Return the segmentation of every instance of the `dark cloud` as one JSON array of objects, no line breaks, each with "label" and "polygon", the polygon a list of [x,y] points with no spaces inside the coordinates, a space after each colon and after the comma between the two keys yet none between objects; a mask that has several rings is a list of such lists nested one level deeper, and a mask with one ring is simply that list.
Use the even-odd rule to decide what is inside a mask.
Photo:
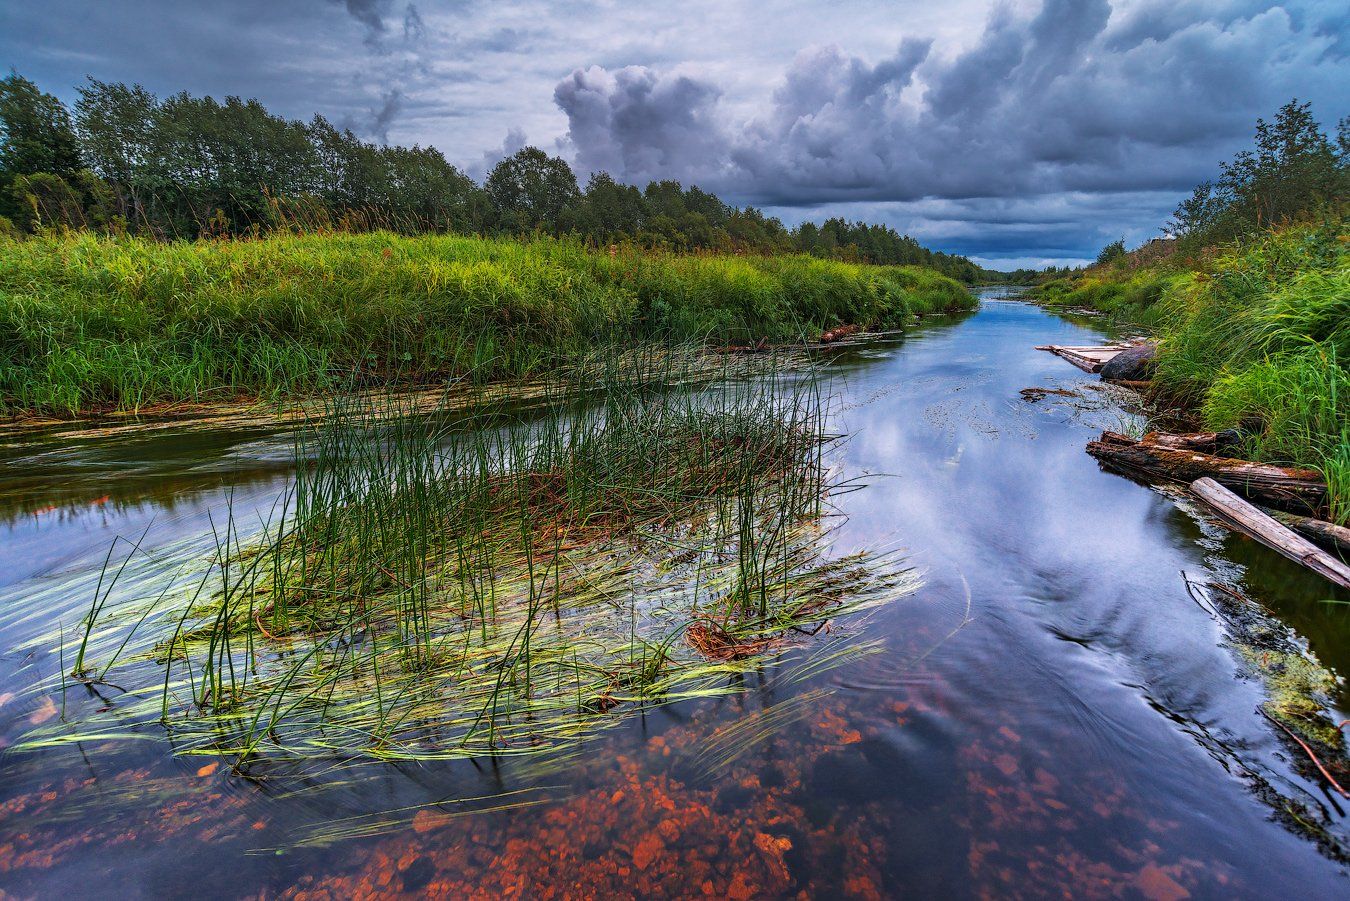
[{"label": "dark cloud", "polygon": [[403,32],[404,40],[408,42],[419,42],[427,37],[427,29],[425,23],[417,7],[409,2],[405,10],[403,21]]},{"label": "dark cloud", "polygon": [[[1214,173],[1216,163],[1248,140],[1253,122],[1296,94],[1314,102],[1327,120],[1342,114],[1350,69],[1320,11],[1259,2],[1142,2],[1116,13],[1106,0],[1046,0],[1033,15],[1020,15],[1001,5],[988,16],[979,40],[960,53],[943,57],[926,41],[907,38],[893,54],[872,65],[833,46],[802,50],[783,75],[766,109],[740,123],[720,111],[717,83],[640,68],[578,70],[558,84],[554,99],[569,119],[568,139],[581,169],[608,169],[617,176],[639,181],[659,171],[694,180],[738,198],[784,210],[822,210],[832,204],[910,204],[928,198],[979,200],[985,209],[997,198],[1052,198],[1072,193],[1124,198],[1131,215],[1150,215],[1155,229],[1180,192]],[[1002,253],[1024,241],[1059,253],[1072,246],[1082,255],[1090,236],[1113,230],[1141,233],[1140,222],[1117,215],[1110,229],[1091,219],[1053,229],[1029,221],[1016,228],[986,218],[981,240],[988,253]],[[1143,209],[1127,198],[1140,193],[1152,197]]]},{"label": "dark cloud", "polygon": [[401,40],[390,37],[386,18],[392,10],[391,0],[327,0],[331,3],[343,5],[352,18],[362,25],[365,31],[364,44],[373,53],[357,76],[365,81],[361,93],[378,98],[366,114],[348,114],[341,123],[356,132],[384,144],[388,144],[390,131],[406,108],[403,85],[427,68],[421,52],[430,31],[416,4],[408,3],[403,8]]},{"label": "dark cloud", "polygon": [[329,0],[330,3],[343,6],[350,15],[365,28],[367,42],[377,42],[388,30],[383,16],[389,5],[388,0]]},{"label": "dark cloud", "polygon": [[372,113],[369,130],[381,143],[388,143],[388,134],[390,126],[402,110],[403,106],[403,94],[396,88],[390,90],[381,97],[381,103]]},{"label": "dark cloud", "polygon": [[586,171],[610,170],[634,181],[709,175],[708,161],[726,149],[726,139],[711,114],[721,91],[706,82],[681,75],[662,77],[643,67],[627,67],[611,72],[599,67],[577,70],[557,85],[553,99],[568,114],[569,128],[567,139],[576,150],[576,165]]},{"label": "dark cloud", "polygon": [[254,96],[282,115],[305,119],[317,112],[374,140],[434,144],[479,176],[526,139],[566,154],[582,169],[603,169],[633,181],[667,177],[702,184],[737,202],[764,205],[790,221],[836,213],[883,220],[941,247],[996,258],[1090,257],[1106,239],[1149,237],[1184,193],[1250,140],[1251,125],[1293,96],[1310,101],[1326,123],[1344,114],[1350,73],[1350,19],[1343,0],[922,0],[689,0],[676,7],[589,0],[151,0],[46,0],[42,3],[0,2],[0,69],[13,67],[69,101],[85,75],[144,84],[155,92]]},{"label": "dark cloud", "polygon": [[[568,116],[578,161],[585,167],[602,158],[609,166],[659,155],[665,165],[718,181],[719,186],[769,203],[784,204],[864,199],[912,200],[924,197],[992,197],[1071,190],[1112,191],[1183,188],[1212,171],[1215,156],[1301,86],[1283,71],[1290,54],[1307,54],[1309,67],[1317,68],[1317,36],[1299,31],[1281,7],[1242,18],[1196,19],[1162,29],[1139,30],[1140,13],[1124,32],[1110,33],[1111,7],[1103,0],[1048,0],[1035,16],[1018,19],[1004,7],[994,12],[975,46],[951,59],[932,59],[928,43],[906,40],[895,55],[872,66],[833,47],[804,51],[789,68],[767,112],[738,129],[714,121],[715,86],[704,84],[699,91],[667,91],[664,78],[643,70],[642,95],[682,98],[671,114],[680,120],[705,123],[709,135],[728,136],[717,153],[704,141],[669,141],[661,119],[639,119],[620,136],[593,111],[629,103],[625,81],[596,68],[585,72],[586,92],[575,91],[578,72],[562,83],[555,98]],[[926,88],[920,96],[904,94],[917,77]]]}]

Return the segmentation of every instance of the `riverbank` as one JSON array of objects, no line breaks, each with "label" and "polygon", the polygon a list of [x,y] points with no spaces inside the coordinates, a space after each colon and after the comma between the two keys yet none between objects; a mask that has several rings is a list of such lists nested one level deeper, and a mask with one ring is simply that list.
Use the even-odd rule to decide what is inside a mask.
[{"label": "riverbank", "polygon": [[135,238],[74,233],[0,242],[0,325],[7,365],[0,372],[0,416],[144,410],[157,404],[202,404],[253,398],[271,400],[361,387],[423,385],[469,374],[477,381],[542,374],[603,347],[636,341],[720,345],[809,341],[838,325],[893,328],[920,314],[974,308],[975,300],[959,283],[928,269],[839,263],[806,256],[675,255],[633,250],[599,254],[574,241],[495,239],[441,235],[406,237],[389,233],[268,236],[260,239],[161,243]]},{"label": "riverbank", "polygon": [[1234,455],[1257,461],[1318,469],[1329,483],[1329,518],[1343,525],[1350,521],[1350,237],[1345,216],[1318,223],[1271,232],[1195,259],[1172,259],[1139,266],[1130,257],[1089,269],[1076,278],[1054,280],[1036,288],[1030,296],[1051,309],[1093,309],[1151,334],[1159,343],[1148,392],[1158,407],[1181,412],[1204,430],[1238,429],[1242,440]]}]

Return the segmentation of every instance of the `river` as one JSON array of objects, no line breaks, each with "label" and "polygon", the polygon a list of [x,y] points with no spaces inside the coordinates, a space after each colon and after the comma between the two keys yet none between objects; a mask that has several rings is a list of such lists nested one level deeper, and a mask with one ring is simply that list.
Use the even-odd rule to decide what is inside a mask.
[{"label": "river", "polygon": [[[1035,344],[1097,344],[1104,333],[1089,321],[1056,317],[997,288],[969,316],[929,319],[903,338],[879,339],[833,353],[826,368],[844,441],[829,460],[841,479],[860,478],[868,487],[836,497],[842,546],[901,546],[925,578],[921,590],[872,614],[862,627],[879,651],[807,680],[789,682],[768,665],[731,696],[654,708],[559,758],[368,764],[245,780],[199,757],[173,756],[169,743],[122,736],[0,756],[0,890],[17,897],[147,897],[566,896],[871,897],[917,896],[1344,897],[1346,867],[1288,820],[1291,801],[1344,843],[1346,815],[1322,786],[1304,777],[1289,744],[1258,711],[1267,690],[1246,668],[1225,624],[1190,597],[1182,578],[1225,581],[1265,607],[1336,674],[1350,668],[1350,609],[1313,575],[1240,537],[1216,528],[1176,499],[1102,471],[1082,448],[1098,431],[1138,423],[1115,395]],[[0,739],[6,747],[58,709],[25,689],[62,668],[61,654],[37,638],[78,627],[114,536],[134,539],[158,555],[207,554],[223,507],[265,510],[283,490],[291,457],[287,436],[258,432],[165,433],[134,439],[10,445],[0,484]],[[1027,401],[1018,392],[1034,385],[1073,391]],[[153,566],[148,557],[128,569],[131,581]]]}]

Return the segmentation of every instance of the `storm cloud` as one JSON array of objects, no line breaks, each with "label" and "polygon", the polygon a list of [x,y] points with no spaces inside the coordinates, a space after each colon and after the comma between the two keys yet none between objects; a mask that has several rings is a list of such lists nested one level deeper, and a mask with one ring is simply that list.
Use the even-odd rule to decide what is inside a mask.
[{"label": "storm cloud", "polygon": [[574,150],[575,165],[586,171],[608,170],[636,182],[665,178],[710,180],[717,155],[724,154],[729,140],[719,130],[713,109],[722,91],[705,81],[682,75],[659,76],[645,67],[630,66],[611,72],[597,66],[575,71],[555,88],[554,101],[567,113],[569,125],[567,138]]},{"label": "storm cloud", "polygon": [[1344,85],[1350,82],[1350,20],[1343,3],[1324,0],[954,0],[940,5],[916,1],[689,0],[682,6],[591,0],[484,2],[477,0],[233,0],[53,1],[0,6],[0,65],[11,66],[69,101],[84,76],[143,83],[153,91],[253,95],[278,112],[301,119],[319,113],[374,140],[435,145],[478,178],[497,159],[527,141],[568,157],[582,173],[604,170],[625,181],[672,178],[713,189],[734,202],[760,205],[790,222],[836,214],[885,221],[939,247],[993,261],[1082,259],[1113,238],[1141,241],[1155,234],[1178,198],[1249,141],[1254,121],[1296,95],[1329,125],[1348,112]]},{"label": "storm cloud", "polygon": [[1172,4],[1141,8],[1117,18],[1106,0],[1049,0],[1031,16],[1019,16],[1002,6],[990,14],[978,43],[953,56],[938,56],[930,41],[905,38],[894,53],[871,64],[834,46],[803,49],[783,74],[764,111],[740,123],[719,114],[720,88],[711,82],[630,67],[613,74],[592,66],[561,81],[554,97],[569,119],[568,139],[582,168],[605,168],[618,177],[647,177],[653,162],[758,202],[785,208],[839,202],[1018,197],[1073,192],[1181,191],[1214,172],[1216,159],[1249,135],[1254,121],[1294,95],[1319,99],[1322,114],[1330,113],[1350,69],[1336,49],[1336,38],[1280,7],[1254,10],[1235,7],[1227,15],[1199,14],[1184,23]]}]

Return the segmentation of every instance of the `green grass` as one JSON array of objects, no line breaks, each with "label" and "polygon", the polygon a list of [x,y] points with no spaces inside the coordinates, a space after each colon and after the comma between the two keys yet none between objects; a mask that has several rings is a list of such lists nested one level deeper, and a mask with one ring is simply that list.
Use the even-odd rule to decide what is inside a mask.
[{"label": "green grass", "polygon": [[912,590],[918,581],[893,553],[833,553],[824,450],[829,399],[808,373],[741,380],[731,366],[713,384],[684,377],[682,359],[657,352],[589,366],[557,394],[548,412],[521,410],[488,391],[481,407],[429,415],[400,415],[364,400],[340,400],[297,441],[297,481],[262,529],[245,535],[232,514],[217,523],[215,557],[200,571],[110,602],[125,567],[111,552],[63,679],[92,686],[112,682],[124,690],[114,710],[68,694],[65,721],[34,729],[22,746],[30,749],[131,730],[148,737],[162,721],[180,752],[225,754],[241,766],[286,760],[405,759],[531,753],[559,749],[648,705],[735,691],[744,673],[777,660],[782,678],[805,675],[862,652],[859,645],[819,627],[826,621],[889,601]]},{"label": "green grass", "polygon": [[679,256],[631,251],[609,256],[568,241],[492,239],[450,236],[403,237],[389,233],[268,236],[262,239],[163,243],[85,233],[0,241],[0,415],[140,409],[152,404],[314,394],[356,385],[426,382],[471,372],[484,379],[544,372],[608,344],[648,341],[724,344],[808,339],[835,325],[898,326],[913,314],[973,308],[975,301],[957,282],[923,268],[855,265],[804,257]]},{"label": "green grass", "polygon": [[1344,217],[1320,223],[1287,228],[1236,243],[1194,269],[1093,270],[1076,280],[1062,280],[1041,286],[1040,297],[1055,305],[1089,306],[1152,330],[1161,343],[1155,382],[1164,393],[1191,410],[1204,428],[1239,428],[1245,436],[1244,454],[1255,460],[1317,467],[1326,476],[1331,493],[1330,518],[1350,524],[1350,242]]},{"label": "green grass", "polygon": [[1039,286],[1032,292],[1037,300],[1051,307],[1098,310],[1128,324],[1144,326],[1152,322],[1156,303],[1172,286],[1176,274],[1164,271],[1144,270],[1126,274],[1107,270],[1087,274],[1071,279],[1056,279]]}]

